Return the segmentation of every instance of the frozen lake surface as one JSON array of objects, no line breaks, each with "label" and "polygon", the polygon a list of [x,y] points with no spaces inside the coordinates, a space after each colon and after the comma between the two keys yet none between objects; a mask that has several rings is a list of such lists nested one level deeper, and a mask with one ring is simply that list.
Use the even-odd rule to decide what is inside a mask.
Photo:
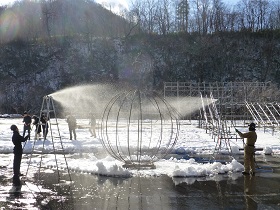
[{"label": "frozen lake surface", "polygon": [[[98,138],[90,137],[88,130],[84,128],[89,123],[85,119],[78,120],[80,127],[77,131],[77,141],[70,141],[67,125],[64,119],[59,120],[62,141],[67,154],[35,154],[31,156],[34,140],[29,141],[25,145],[21,171],[25,175],[21,179],[23,184],[20,190],[11,192],[12,188],[12,179],[13,146],[11,140],[12,133],[9,128],[11,124],[16,124],[21,129],[21,119],[0,119],[0,132],[1,136],[0,151],[0,209],[134,209],[276,209],[280,209],[280,190],[279,186],[280,170],[280,143],[277,130],[273,133],[268,131],[264,132],[261,128],[257,130],[258,136],[256,147],[264,149],[256,152],[256,161],[258,168],[256,176],[242,176],[243,165],[243,152],[238,148],[243,148],[242,141],[231,140],[231,146],[236,153],[230,155],[226,153],[212,156],[216,143],[212,137],[194,123],[182,122],[179,139],[171,155],[155,163],[156,169],[137,170],[122,168],[123,163],[110,158],[103,148]],[[37,143],[38,148],[43,147],[43,142],[46,150],[50,151],[53,145],[59,143],[47,138],[46,142],[42,140]],[[247,127],[245,126],[239,130],[246,131]],[[271,150],[268,156],[264,153]]]},{"label": "frozen lake surface", "polygon": [[[34,178],[23,177],[24,182],[20,192],[9,192],[11,189],[11,176],[12,170],[6,167],[1,167],[0,205],[2,209],[95,209],[200,209],[280,209],[280,190],[279,186],[280,170],[280,164],[279,157],[270,156],[265,158],[258,156],[257,161],[259,168],[255,176],[242,176],[241,173],[230,174],[220,174],[210,177],[171,177],[164,175],[156,177],[152,176],[114,177],[109,177],[78,172],[71,171],[72,184],[68,183],[57,185],[57,176],[54,170],[46,169],[42,169],[41,174],[41,184],[38,184]],[[12,155],[6,154],[2,154],[0,159],[10,159]],[[63,173],[61,180],[68,178],[68,173]]]}]

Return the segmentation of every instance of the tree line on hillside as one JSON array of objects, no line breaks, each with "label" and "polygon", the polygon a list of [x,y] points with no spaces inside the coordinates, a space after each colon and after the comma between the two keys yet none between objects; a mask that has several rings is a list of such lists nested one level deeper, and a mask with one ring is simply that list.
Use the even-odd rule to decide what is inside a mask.
[{"label": "tree line on hillside", "polygon": [[253,32],[264,30],[275,30],[280,28],[280,2],[277,0],[241,0],[235,5],[226,4],[221,0],[132,0],[132,7],[130,11],[130,18],[138,21],[139,27],[147,33],[151,33],[164,34],[178,32],[182,31],[190,33],[197,33],[201,35],[205,35],[211,33],[224,32],[243,31],[245,30]]},{"label": "tree line on hillside", "polygon": [[279,30],[280,26],[280,2],[277,0],[240,0],[239,3],[233,6],[225,3],[221,0],[130,0],[130,6],[129,10],[123,10],[116,14],[104,8],[100,5],[90,0],[38,0],[34,1],[22,0],[18,0],[10,7],[4,6],[0,7],[0,31],[1,43],[15,39],[32,40],[40,38],[59,36],[63,37],[68,36],[79,36],[90,43],[95,37],[124,37],[139,33],[158,34],[162,35],[181,32],[190,33],[195,33],[201,35],[211,34],[219,32],[228,32],[247,31],[254,32],[266,30]]}]

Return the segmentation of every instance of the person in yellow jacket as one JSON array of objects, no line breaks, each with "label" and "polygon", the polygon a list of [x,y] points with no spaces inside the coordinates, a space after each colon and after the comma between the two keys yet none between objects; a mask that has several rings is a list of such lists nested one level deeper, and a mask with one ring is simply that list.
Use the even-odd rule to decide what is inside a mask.
[{"label": "person in yellow jacket", "polygon": [[245,133],[240,132],[239,130],[235,129],[241,138],[246,138],[247,140],[245,145],[244,146],[244,171],[241,173],[244,175],[254,175],[255,173],[255,164],[254,159],[255,147],[255,143],[257,139],[257,135],[255,131],[256,130],[256,126],[255,123],[251,123],[249,126],[249,132]]}]

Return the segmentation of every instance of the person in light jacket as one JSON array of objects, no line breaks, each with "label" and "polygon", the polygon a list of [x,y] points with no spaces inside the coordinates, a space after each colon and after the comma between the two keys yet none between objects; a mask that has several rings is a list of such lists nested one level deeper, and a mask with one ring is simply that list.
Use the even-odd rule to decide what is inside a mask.
[{"label": "person in light jacket", "polygon": [[247,138],[246,143],[244,146],[244,166],[245,170],[241,173],[244,175],[254,175],[255,173],[255,163],[254,159],[255,149],[255,143],[257,139],[257,135],[255,131],[256,130],[256,126],[255,123],[251,123],[249,126],[249,132],[243,133],[236,129],[235,129],[241,138]]},{"label": "person in light jacket", "polygon": [[67,116],[66,120],[68,124],[70,136],[70,140],[72,140],[72,132],[74,136],[74,140],[76,140],[76,132],[75,130],[77,126],[76,118],[71,114]]},{"label": "person in light jacket", "polygon": [[91,135],[92,136],[95,138],[96,138],[96,119],[94,114],[92,113],[90,113],[90,120],[89,118],[90,130],[89,128]]}]

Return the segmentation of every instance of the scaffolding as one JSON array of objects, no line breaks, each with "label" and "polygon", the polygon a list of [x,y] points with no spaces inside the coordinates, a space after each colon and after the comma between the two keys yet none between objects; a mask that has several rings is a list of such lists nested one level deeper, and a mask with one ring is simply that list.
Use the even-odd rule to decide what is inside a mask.
[{"label": "scaffolding", "polygon": [[212,93],[210,93],[210,97],[206,96],[203,97],[201,93],[201,101],[202,107],[200,113],[200,124],[199,122],[200,127],[205,129],[207,134],[208,133],[209,133],[216,144],[213,153],[213,155],[222,153],[225,154],[232,156],[232,152],[230,143],[232,140],[236,140],[241,139],[236,133],[231,133],[232,122],[229,126],[229,121],[221,119],[221,115],[218,111],[216,104],[216,100],[214,98]]},{"label": "scaffolding", "polygon": [[[248,112],[246,108],[245,101],[252,103],[266,103],[273,102],[278,100],[278,96],[276,94],[272,94],[276,88],[272,83],[268,82],[215,82],[209,83],[203,82],[199,83],[193,82],[164,82],[164,97],[200,97],[201,93],[204,96],[210,96],[211,93],[214,98],[219,100],[216,103],[218,111],[225,120],[252,120],[252,116]],[[189,117],[195,116],[195,114]]]},{"label": "scaffolding", "polygon": [[263,127],[265,133],[266,129],[267,128],[271,128],[274,133],[275,128],[280,126],[280,104],[276,102],[272,103],[257,103],[259,102],[254,103],[245,101],[245,104],[248,111],[251,115],[254,121],[259,127]]},{"label": "scaffolding", "polygon": [[[227,154],[231,156],[233,155],[230,143],[233,141],[244,140],[232,130],[236,128],[238,122],[243,122],[244,126],[251,122],[255,122],[259,128],[263,127],[265,132],[267,128],[274,133],[275,129],[280,127],[280,104],[276,101],[279,99],[277,87],[269,82],[234,82],[222,83],[216,82],[212,83],[176,82],[164,82],[164,97],[177,97],[181,99],[185,97],[196,97],[201,99],[201,108],[196,113],[192,113],[192,115],[184,116],[184,113],[180,113],[185,119],[194,120],[192,119],[199,120],[199,127],[204,128],[211,136],[215,143],[215,147],[213,151],[213,157],[219,154]],[[258,148],[256,150],[262,150],[262,148]]]}]

